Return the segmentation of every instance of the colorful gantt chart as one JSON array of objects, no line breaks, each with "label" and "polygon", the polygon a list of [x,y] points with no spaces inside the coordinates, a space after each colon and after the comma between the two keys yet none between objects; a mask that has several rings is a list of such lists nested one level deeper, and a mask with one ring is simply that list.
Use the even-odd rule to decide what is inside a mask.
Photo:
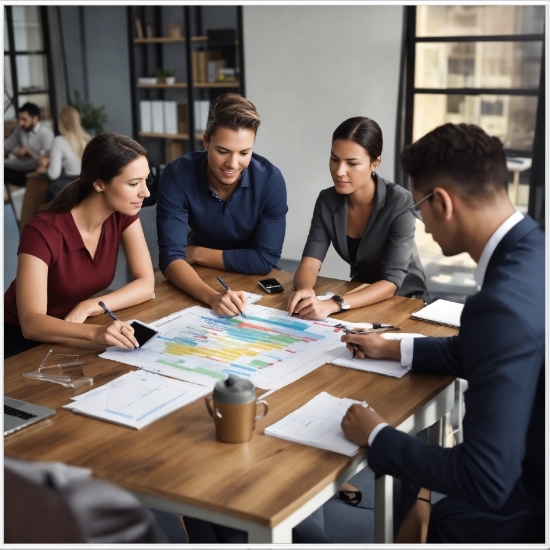
[{"label": "colorful gantt chart", "polygon": [[306,321],[288,316],[286,312],[257,305],[249,305],[246,310],[246,318],[239,316],[231,318],[217,315],[212,310],[197,306],[180,311],[150,324],[161,333],[142,349],[124,350],[114,347],[108,348],[101,357],[136,366],[151,371],[188,381],[210,386],[232,374],[248,378],[258,387],[269,389],[278,389],[303,376],[323,364],[331,361],[346,351],[339,339],[343,333],[337,322],[330,319],[319,321]]}]

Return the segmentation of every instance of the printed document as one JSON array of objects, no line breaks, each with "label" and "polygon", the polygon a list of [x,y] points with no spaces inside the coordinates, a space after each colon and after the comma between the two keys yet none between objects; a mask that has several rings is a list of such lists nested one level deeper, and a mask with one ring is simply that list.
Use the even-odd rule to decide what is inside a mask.
[{"label": "printed document", "polygon": [[[344,327],[336,320],[308,321],[288,316],[287,312],[254,304],[246,307],[246,318],[221,316],[207,308],[196,306],[179,311],[150,324],[160,333],[142,349],[129,350],[113,347],[108,348],[101,357],[139,367],[150,371],[213,388],[217,380],[223,380],[230,374],[248,378],[260,389],[280,389],[322,365],[331,362],[337,353],[332,350],[341,344],[340,340]],[[345,353],[345,348],[338,353]]]},{"label": "printed document", "polygon": [[139,429],[183,406],[194,401],[199,398],[208,394],[210,390],[206,387],[164,377],[155,374],[142,371],[132,371],[102,386],[73,398],[73,402],[63,407],[74,412],[134,428]]},{"label": "printed document", "polygon": [[[397,378],[400,378],[409,372],[409,369],[403,367],[399,361],[392,360],[374,359],[366,357],[361,359],[353,359],[351,353],[346,350],[347,352],[332,360],[332,364],[339,366],[380,374]],[[385,333],[380,336],[386,339],[395,339],[423,337],[423,335],[411,333]]]},{"label": "printed document", "polygon": [[298,409],[264,430],[265,434],[271,436],[333,452],[350,456],[355,455],[359,449],[358,445],[346,439],[340,425],[345,413],[352,404],[362,402],[344,398],[337,398],[323,391]]}]

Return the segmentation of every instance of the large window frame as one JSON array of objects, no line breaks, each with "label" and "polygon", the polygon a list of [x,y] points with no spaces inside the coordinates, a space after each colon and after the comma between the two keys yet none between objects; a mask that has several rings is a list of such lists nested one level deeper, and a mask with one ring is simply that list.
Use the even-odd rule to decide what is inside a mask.
[{"label": "large window frame", "polygon": [[[405,6],[404,11],[403,43],[396,139],[396,151],[401,151],[403,147],[412,143],[413,139],[414,112],[415,96],[421,94],[475,96],[491,95],[533,97],[537,102],[535,129],[535,138],[531,149],[524,150],[504,147],[507,157],[517,156],[532,159],[532,166],[529,181],[529,196],[527,213],[536,219],[539,223],[544,224],[544,176],[546,159],[545,154],[545,140],[546,122],[544,116],[545,86],[545,74],[546,24],[542,33],[532,34],[436,36],[417,36],[417,6]],[[542,52],[539,85],[535,88],[417,88],[415,83],[417,43],[475,43],[477,42],[542,42]],[[395,160],[396,181],[410,190],[409,178],[401,172],[398,153]]]},{"label": "large window frame", "polygon": [[[16,117],[20,106],[27,101],[26,96],[33,95],[47,95],[49,104],[50,118],[45,120],[51,121],[52,129],[56,127],[56,119],[55,114],[57,111],[55,103],[55,95],[53,92],[54,80],[51,61],[49,30],[47,8],[46,6],[38,6],[43,40],[42,49],[34,50],[16,50],[13,14],[12,6],[4,6],[5,19],[8,38],[8,49],[4,51],[4,59],[8,58],[9,62],[13,89],[13,96],[9,98],[4,87],[4,115],[11,105],[15,109]],[[19,82],[17,70],[17,56],[44,55],[46,66],[47,84],[47,88],[23,92],[19,91]],[[6,95],[9,100],[6,104]],[[23,101],[19,98],[23,96]]]}]

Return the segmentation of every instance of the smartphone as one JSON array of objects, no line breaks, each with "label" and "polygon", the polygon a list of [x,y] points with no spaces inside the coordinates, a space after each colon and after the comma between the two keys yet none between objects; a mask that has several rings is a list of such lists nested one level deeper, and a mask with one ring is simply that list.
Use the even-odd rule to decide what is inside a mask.
[{"label": "smartphone", "polygon": [[148,343],[154,339],[159,333],[157,330],[141,322],[136,320],[128,321],[128,323],[134,330],[134,335],[139,344],[140,348],[141,348]]},{"label": "smartphone", "polygon": [[271,278],[258,281],[259,286],[263,289],[268,293],[279,293],[284,291],[284,287],[274,278]]}]

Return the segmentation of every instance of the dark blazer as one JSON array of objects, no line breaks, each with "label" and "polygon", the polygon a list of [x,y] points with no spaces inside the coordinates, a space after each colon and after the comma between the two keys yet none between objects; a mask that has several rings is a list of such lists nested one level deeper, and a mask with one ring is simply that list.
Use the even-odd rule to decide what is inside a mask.
[{"label": "dark blazer", "polygon": [[[463,421],[463,443],[449,449],[427,445],[390,427],[386,427],[377,435],[369,452],[369,465],[376,473],[399,476],[408,481],[442,493],[454,499],[457,507],[465,502],[480,522],[483,514],[493,514],[492,523],[496,540],[487,529],[483,531],[484,540],[471,540],[463,542],[498,542],[498,526],[493,515],[503,518],[500,527],[507,526],[507,519],[529,511],[524,521],[501,542],[532,542],[537,536],[531,526],[543,527],[545,475],[545,411],[544,398],[545,354],[545,257],[544,235],[532,218],[526,217],[508,232],[492,254],[480,292],[468,300],[463,309],[460,332],[456,337],[416,339],[414,343],[413,371],[417,373],[438,373],[455,375],[468,381],[468,389],[465,393],[465,415]],[[457,516],[457,529],[463,519]]]},{"label": "dark blazer", "polygon": [[376,189],[373,208],[370,215],[357,252],[356,262],[352,263],[348,254],[347,237],[348,197],[338,193],[333,186],[320,192],[316,203],[308,237],[303,254],[323,261],[331,243],[341,258],[351,266],[350,275],[352,281],[371,283],[381,280],[388,280],[398,287],[397,295],[421,294],[426,291],[425,278],[419,258],[414,245],[415,219],[411,212],[403,212],[413,204],[411,193],[403,188],[380,177],[375,174]]}]

